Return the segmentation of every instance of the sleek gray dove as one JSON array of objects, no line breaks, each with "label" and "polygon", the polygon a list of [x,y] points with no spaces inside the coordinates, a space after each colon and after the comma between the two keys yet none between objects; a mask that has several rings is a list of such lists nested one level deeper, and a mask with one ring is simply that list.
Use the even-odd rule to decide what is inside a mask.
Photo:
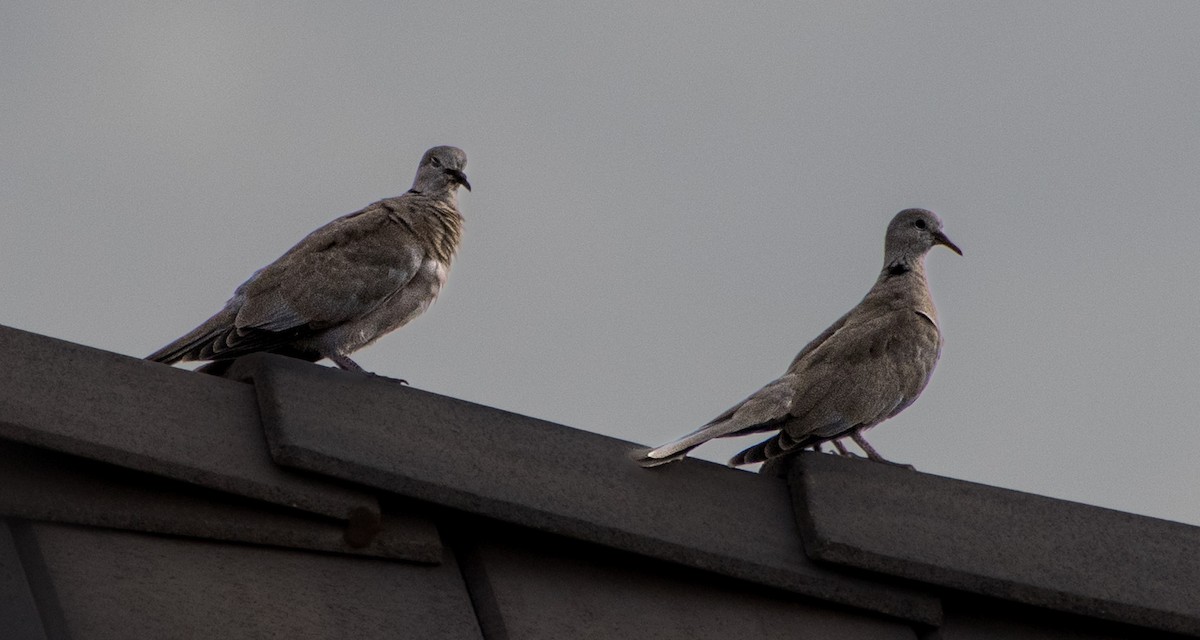
[{"label": "sleek gray dove", "polygon": [[194,360],[226,361],[253,352],[273,352],[313,361],[327,358],[344,370],[363,371],[348,355],[418,317],[437,298],[459,244],[463,220],[457,205],[457,187],[471,188],[464,171],[466,154],[456,147],[440,146],[429,149],[422,157],[411,189],[401,196],[385,199],[322,226],[238,287],[223,309],[191,332],[150,355],[146,359],[170,364]]},{"label": "sleek gray dove", "polygon": [[926,276],[925,255],[935,245],[943,245],[961,255],[962,251],[943,233],[941,220],[929,210],[909,208],[897,214],[888,225],[885,241],[885,259],[881,275],[862,301],[803,348],[790,365],[785,374],[692,433],[657,448],[634,451],[634,457],[642,466],[653,467],[682,458],[692,449],[712,439],[779,430],[778,434],[736,455],[729,462],[730,467],[754,463],[833,441],[844,452],[837,440],[850,436],[872,460],[885,461],[866,441],[860,432],[891,418],[914,402],[928,382],[941,352],[942,339]]}]

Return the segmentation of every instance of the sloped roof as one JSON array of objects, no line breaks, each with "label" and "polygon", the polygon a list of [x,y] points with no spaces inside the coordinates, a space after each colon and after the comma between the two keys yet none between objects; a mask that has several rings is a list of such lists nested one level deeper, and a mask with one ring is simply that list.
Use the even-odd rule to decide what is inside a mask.
[{"label": "sloped roof", "polygon": [[693,459],[647,471],[626,458],[635,444],[411,388],[390,380],[262,354],[242,359],[222,378],[173,368],[0,326],[0,520],[0,616],[20,638],[307,637],[521,638],[732,637],[945,638],[1200,637],[1200,528],[813,452],[759,475]]}]

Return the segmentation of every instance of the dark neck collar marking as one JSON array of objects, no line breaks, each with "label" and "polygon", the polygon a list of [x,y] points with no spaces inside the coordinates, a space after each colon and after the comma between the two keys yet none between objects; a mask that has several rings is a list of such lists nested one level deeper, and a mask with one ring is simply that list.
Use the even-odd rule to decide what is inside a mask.
[{"label": "dark neck collar marking", "polygon": [[887,267],[887,273],[891,276],[898,276],[903,275],[912,271],[911,267],[904,263],[899,262]]}]

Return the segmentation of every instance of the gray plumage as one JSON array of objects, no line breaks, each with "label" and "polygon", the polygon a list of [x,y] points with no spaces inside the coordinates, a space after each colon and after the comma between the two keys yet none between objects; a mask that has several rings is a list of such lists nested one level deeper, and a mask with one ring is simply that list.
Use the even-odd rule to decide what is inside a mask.
[{"label": "gray plumage", "polygon": [[942,340],[926,277],[925,254],[938,244],[962,253],[943,233],[940,218],[925,209],[907,209],[897,214],[887,227],[884,264],[881,275],[861,302],[799,351],[785,374],[690,434],[660,447],[633,452],[637,462],[651,468],[684,457],[690,450],[711,439],[779,430],[777,435],[734,456],[728,463],[733,466],[758,462],[847,437],[855,439],[871,459],[883,460],[863,438],[861,432],[901,412],[916,400],[928,382],[940,354]]},{"label": "gray plumage", "polygon": [[238,288],[222,310],[195,329],[146,358],[163,363],[198,360],[226,361],[253,352],[275,352],[312,361],[327,358],[343,369],[361,371],[361,367],[347,356],[417,317],[434,301],[443,285],[460,240],[463,219],[457,206],[457,188],[471,188],[463,170],[467,161],[463,150],[443,145],[429,149],[421,159],[412,188],[403,195],[378,201],[359,211],[341,217],[312,232],[273,263],[261,269]]}]

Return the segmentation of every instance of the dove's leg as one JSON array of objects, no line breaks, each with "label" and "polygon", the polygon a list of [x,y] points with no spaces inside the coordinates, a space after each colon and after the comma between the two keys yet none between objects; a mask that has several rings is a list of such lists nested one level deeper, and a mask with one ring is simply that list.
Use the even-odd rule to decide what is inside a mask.
[{"label": "dove's leg", "polygon": [[860,432],[856,431],[850,434],[850,436],[855,443],[866,453],[868,458],[874,461],[887,462],[865,439]]},{"label": "dove's leg", "polygon": [[902,467],[910,469],[914,469],[913,465],[909,464],[893,462],[884,458],[879,454],[873,448],[858,431],[854,431],[850,436],[854,441],[867,455],[870,460],[883,463]]},{"label": "dove's leg", "polygon": [[387,378],[379,375],[372,372],[368,372],[350,358],[346,356],[338,354],[327,356],[327,358],[334,363],[342,370],[365,373],[371,376],[375,376],[389,380],[393,380],[404,385],[408,385],[407,381],[403,379],[399,379]]},{"label": "dove's leg", "polygon": [[809,448],[818,453],[826,453],[823,448],[823,445],[830,444],[835,448],[834,454],[844,457],[860,457],[848,451],[844,445],[842,444],[840,439],[828,439],[805,448]]},{"label": "dove's leg", "polygon": [[331,354],[326,356],[331,361],[343,370],[367,373],[362,367],[346,356],[338,354]]}]

